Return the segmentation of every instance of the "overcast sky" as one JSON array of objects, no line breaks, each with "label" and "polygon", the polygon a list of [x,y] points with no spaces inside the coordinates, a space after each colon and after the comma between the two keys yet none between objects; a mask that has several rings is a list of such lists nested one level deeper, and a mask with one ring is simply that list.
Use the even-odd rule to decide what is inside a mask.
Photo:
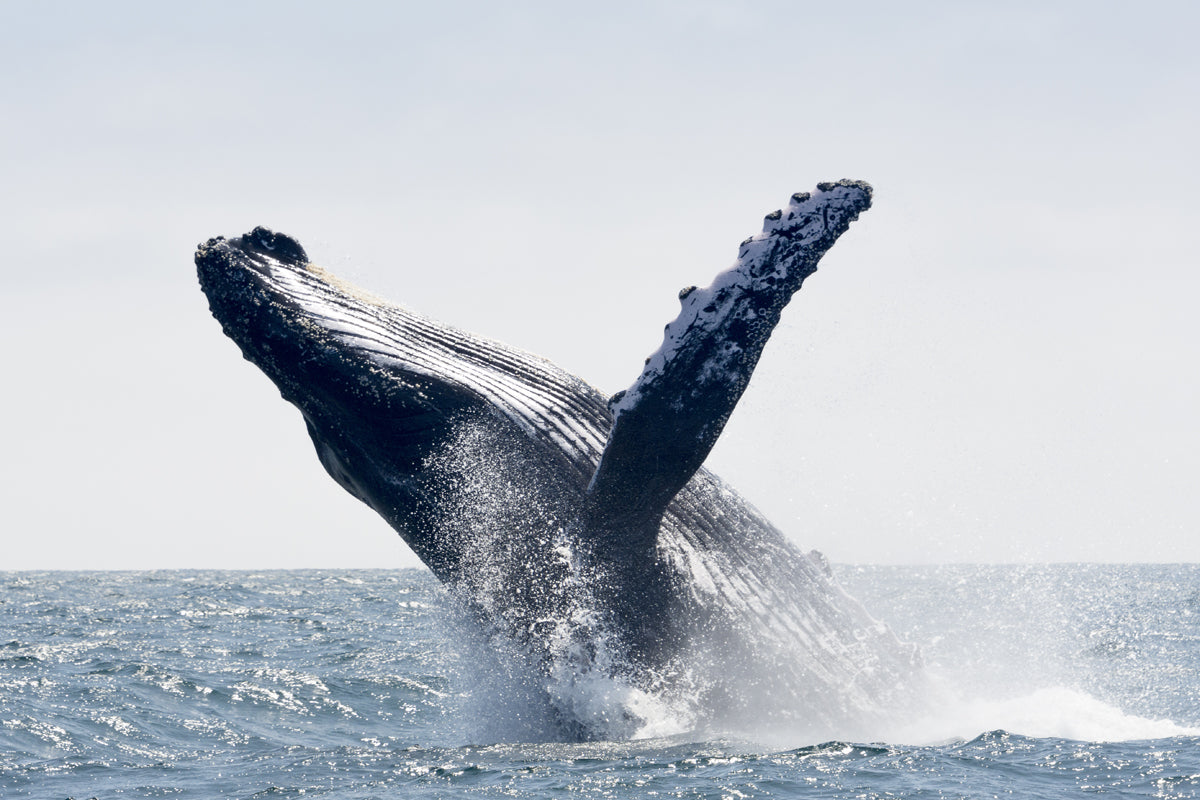
[{"label": "overcast sky", "polygon": [[875,185],[875,207],[850,229],[789,307],[710,463],[801,545],[844,562],[1200,560],[1200,317],[1196,316],[1200,109],[1199,5],[1192,3],[644,2],[635,3],[5,3],[1,6],[3,283],[0,324],[5,344],[2,568],[403,567],[417,562],[389,527],[323,475],[298,414],[220,332],[194,279],[195,243],[265,225],[298,237],[313,258],[349,280],[423,313],[543,355],[610,393],[631,383],[677,309],[679,287],[710,282],[768,213],[819,181],[857,177]]}]

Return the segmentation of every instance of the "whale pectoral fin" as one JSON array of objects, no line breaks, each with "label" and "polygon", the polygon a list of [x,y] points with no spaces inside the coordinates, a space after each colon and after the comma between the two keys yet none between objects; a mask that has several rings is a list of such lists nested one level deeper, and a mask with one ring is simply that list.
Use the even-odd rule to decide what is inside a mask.
[{"label": "whale pectoral fin", "polygon": [[794,195],[786,208],[766,216],[762,233],[741,243],[737,262],[705,289],[687,288],[680,293],[682,308],[678,317],[666,327],[663,345],[648,360],[637,382],[609,402],[615,417],[604,452],[589,486],[583,524],[596,537],[607,540],[602,547],[652,551],[661,518],[669,502],[699,468],[719,436],[747,384],[762,351],[785,306],[828,249],[871,202],[872,188],[861,181],[820,184],[816,192]]}]

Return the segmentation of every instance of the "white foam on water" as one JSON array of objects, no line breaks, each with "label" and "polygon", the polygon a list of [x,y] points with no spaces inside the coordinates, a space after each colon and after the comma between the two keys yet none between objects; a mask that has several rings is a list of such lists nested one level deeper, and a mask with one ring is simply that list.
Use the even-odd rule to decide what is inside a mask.
[{"label": "white foam on water", "polygon": [[989,731],[999,730],[1034,738],[1057,738],[1096,742],[1126,741],[1200,735],[1200,728],[1182,726],[1171,720],[1146,717],[1124,710],[1075,688],[1056,686],[1033,689],[1027,693],[1004,697],[953,697],[948,693],[931,706],[925,714],[897,724],[895,729],[882,732],[881,739],[894,743],[929,744],[958,739],[969,740]]}]

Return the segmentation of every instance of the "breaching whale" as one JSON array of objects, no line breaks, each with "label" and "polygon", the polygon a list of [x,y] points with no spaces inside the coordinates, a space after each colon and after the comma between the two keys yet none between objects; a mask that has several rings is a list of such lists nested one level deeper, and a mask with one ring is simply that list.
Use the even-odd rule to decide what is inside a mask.
[{"label": "breaching whale", "polygon": [[[920,658],[838,587],[819,553],[804,554],[745,500],[702,465],[741,396],[783,308],[826,251],[871,202],[871,186],[843,180],[792,196],[787,206],[766,216],[761,233],[741,242],[736,263],[709,286],[680,292],[681,311],[631,387],[610,398],[544,359],[431,320],[352,287],[311,262],[297,240],[261,227],[238,238],[214,238],[200,245],[195,257],[200,283],[223,330],[301,413],[322,465],[341,486],[379,513],[486,628],[510,642],[542,673],[559,682],[598,670],[641,691],[686,685],[691,697],[726,714],[794,718],[813,724],[869,719],[903,699]],[[580,736],[611,734],[596,723],[557,703],[566,729]]]}]

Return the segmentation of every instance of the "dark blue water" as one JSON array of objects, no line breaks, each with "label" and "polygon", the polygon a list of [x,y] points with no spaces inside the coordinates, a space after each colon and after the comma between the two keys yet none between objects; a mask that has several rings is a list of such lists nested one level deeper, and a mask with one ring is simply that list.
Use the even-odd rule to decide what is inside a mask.
[{"label": "dark blue water", "polygon": [[282,572],[0,573],[0,797],[283,797],[380,798],[483,796],[514,797],[694,798],[1075,797],[1195,797],[1200,783],[1200,566],[1116,566],[839,568],[840,578],[874,613],[923,648],[934,688],[926,708],[881,726],[876,742],[804,741],[783,730],[672,729],[672,719],[655,719],[656,738],[582,744],[536,741],[545,728],[523,699],[519,682],[500,674],[433,580],[421,571]]}]

